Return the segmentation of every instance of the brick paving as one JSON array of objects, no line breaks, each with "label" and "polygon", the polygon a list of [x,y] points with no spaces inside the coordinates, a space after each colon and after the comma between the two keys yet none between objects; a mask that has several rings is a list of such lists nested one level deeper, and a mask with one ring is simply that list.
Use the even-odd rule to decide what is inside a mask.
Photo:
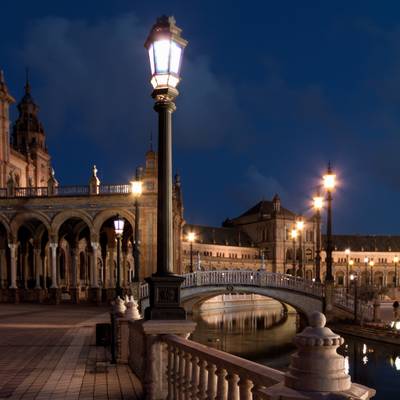
[{"label": "brick paving", "polygon": [[95,323],[108,321],[107,309],[103,308],[75,306],[21,305],[0,305],[0,399],[48,400],[77,399],[87,400],[92,399],[142,399],[141,385],[136,376],[132,373],[127,365],[110,365],[109,349],[95,346]]}]

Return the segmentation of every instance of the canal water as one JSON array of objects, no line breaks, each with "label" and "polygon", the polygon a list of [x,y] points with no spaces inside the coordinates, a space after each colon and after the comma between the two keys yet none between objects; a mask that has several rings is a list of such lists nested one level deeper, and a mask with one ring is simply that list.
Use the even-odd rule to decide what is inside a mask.
[{"label": "canal water", "polygon": [[[191,318],[198,323],[196,329],[192,336],[192,340],[283,371],[289,366],[290,356],[295,350],[292,340],[295,334],[304,328],[304,322],[296,312],[285,310],[279,302],[269,303],[266,307],[262,306],[253,307],[248,305],[240,308],[216,309],[196,312]],[[345,344],[338,350],[345,358],[353,382],[364,384],[377,390],[376,400],[389,400],[400,398],[400,346],[392,346],[374,342],[370,342],[352,337],[345,337]]]}]

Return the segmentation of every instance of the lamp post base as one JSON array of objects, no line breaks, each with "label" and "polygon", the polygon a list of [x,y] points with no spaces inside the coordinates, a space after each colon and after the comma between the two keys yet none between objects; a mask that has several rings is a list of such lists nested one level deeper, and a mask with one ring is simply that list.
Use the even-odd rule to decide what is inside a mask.
[{"label": "lamp post base", "polygon": [[144,279],[148,282],[150,291],[149,298],[150,306],[145,309],[144,318],[147,320],[186,320],[186,312],[184,308],[180,306],[180,287],[185,279],[182,276],[172,275],[161,276],[155,275],[151,277]]}]

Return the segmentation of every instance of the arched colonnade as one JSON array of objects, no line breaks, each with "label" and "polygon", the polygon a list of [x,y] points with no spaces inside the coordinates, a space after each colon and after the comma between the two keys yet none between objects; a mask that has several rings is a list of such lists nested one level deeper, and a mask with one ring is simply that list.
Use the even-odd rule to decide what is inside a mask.
[{"label": "arched colonnade", "polygon": [[121,238],[121,287],[128,287],[134,278],[134,259],[133,255],[135,218],[133,214],[125,209],[118,209],[114,208],[101,211],[92,216],[82,210],[67,210],[51,215],[38,211],[20,212],[8,220],[7,215],[0,214],[0,284],[2,289],[61,289],[68,296],[69,290],[74,289],[78,297],[83,298],[87,296],[87,289],[92,288],[114,289],[116,284],[116,275],[117,244],[113,221],[117,215],[125,219],[124,231]]}]

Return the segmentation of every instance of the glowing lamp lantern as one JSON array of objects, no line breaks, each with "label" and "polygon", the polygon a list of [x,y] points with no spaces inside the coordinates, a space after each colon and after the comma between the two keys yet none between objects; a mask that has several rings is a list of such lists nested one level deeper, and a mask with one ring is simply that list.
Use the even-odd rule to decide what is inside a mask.
[{"label": "glowing lamp lantern", "polygon": [[123,232],[124,228],[124,219],[123,219],[118,216],[117,217],[114,221],[114,226],[115,232],[117,236],[121,236]]},{"label": "glowing lamp lantern", "polygon": [[141,181],[132,181],[131,184],[131,190],[132,194],[136,197],[140,197],[143,191],[143,186]]},{"label": "glowing lamp lantern", "polygon": [[300,219],[296,221],[296,227],[297,231],[302,231],[304,228],[304,221],[301,219]]},{"label": "glowing lamp lantern", "polygon": [[336,184],[336,175],[328,171],[328,173],[323,176],[323,183],[324,187],[326,190],[331,191],[335,188]]},{"label": "glowing lamp lantern", "polygon": [[153,27],[145,44],[145,46],[148,51],[150,61],[151,73],[151,84],[155,90],[162,89],[175,89],[179,83],[180,79],[180,71],[183,52],[188,42],[181,37],[181,29],[176,26],[174,17],[163,16],[158,18],[156,23]]},{"label": "glowing lamp lantern", "polygon": [[291,238],[294,240],[296,239],[298,235],[298,231],[296,229],[292,229],[290,233]]},{"label": "glowing lamp lantern", "polygon": [[313,198],[313,206],[315,210],[319,211],[323,208],[324,204],[324,200],[323,197],[319,196],[317,196]]}]

